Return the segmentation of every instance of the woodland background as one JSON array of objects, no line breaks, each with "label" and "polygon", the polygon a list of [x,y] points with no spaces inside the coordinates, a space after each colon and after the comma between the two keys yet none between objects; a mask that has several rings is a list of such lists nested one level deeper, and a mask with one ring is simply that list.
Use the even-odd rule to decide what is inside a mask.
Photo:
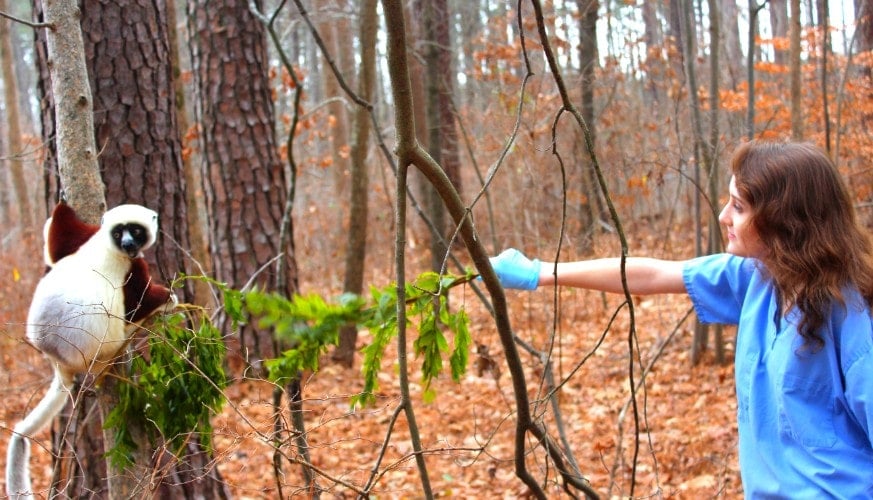
[{"label": "woodland background", "polygon": [[[873,8],[868,0],[826,2],[817,0],[534,1],[216,0],[166,1],[82,0],[80,27],[105,204],[142,203],[160,212],[163,233],[149,257],[154,274],[215,321],[227,348],[225,399],[208,432],[168,437],[140,438],[136,465],[120,470],[102,459],[107,387],[82,385],[79,402],[33,443],[32,474],[42,495],[113,497],[207,498],[505,496],[739,497],[731,330],[696,325],[686,297],[613,297],[574,289],[501,293],[487,267],[487,257],[511,245],[546,261],[629,254],[682,258],[720,250],[721,234],[713,218],[724,196],[731,150],[748,138],[808,140],[826,148],[850,184],[861,218],[871,221]],[[4,448],[12,427],[37,402],[50,378],[47,362],[22,339],[30,293],[43,272],[41,226],[60,193],[85,201],[59,170],[56,101],[48,63],[43,10],[64,2],[0,0],[0,45],[3,127],[0,137],[0,273],[0,343],[3,408],[0,412],[0,443]],[[427,270],[454,276],[481,271],[484,280],[453,279],[437,311],[396,309],[397,333],[385,347],[374,404],[351,407],[350,400],[363,392],[364,348],[379,338],[375,330],[347,325],[318,339],[318,365],[279,383],[268,378],[269,359],[284,359],[311,339],[253,321],[234,326],[222,283],[235,290],[256,288],[288,298],[317,296],[331,302],[345,292],[363,295],[413,281]],[[424,327],[444,311],[467,314],[471,345],[458,347],[462,334],[435,319],[445,343],[423,352]],[[453,380],[446,367],[429,381],[420,372],[451,349],[470,353],[467,369]],[[156,328],[142,332],[133,345],[148,358],[146,343],[165,340]],[[202,273],[217,283],[177,278]],[[397,300],[417,287],[396,286]],[[83,211],[99,214],[100,203]]]}]

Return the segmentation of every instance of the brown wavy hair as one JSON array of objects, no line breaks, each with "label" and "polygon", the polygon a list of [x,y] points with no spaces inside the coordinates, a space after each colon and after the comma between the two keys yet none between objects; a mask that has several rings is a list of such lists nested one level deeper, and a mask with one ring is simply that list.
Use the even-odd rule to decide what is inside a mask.
[{"label": "brown wavy hair", "polygon": [[835,302],[847,306],[843,291],[848,286],[856,287],[869,307],[873,302],[873,245],[866,229],[858,222],[848,188],[830,158],[819,148],[811,144],[752,141],[740,145],[734,153],[731,167],[739,194],[752,206],[751,223],[767,249],[760,259],[774,282],[782,311],[795,304],[803,315],[798,330],[808,347],[817,350],[824,346],[824,339],[818,332],[829,316]]}]

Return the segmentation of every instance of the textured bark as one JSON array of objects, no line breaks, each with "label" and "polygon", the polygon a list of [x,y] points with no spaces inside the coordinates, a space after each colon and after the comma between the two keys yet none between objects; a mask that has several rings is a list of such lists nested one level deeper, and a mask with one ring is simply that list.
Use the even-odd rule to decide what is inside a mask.
[{"label": "textured bark", "polygon": [[81,13],[76,0],[44,0],[44,22],[53,25],[53,29],[41,30],[46,42],[45,54],[51,91],[53,98],[54,142],[57,159],[58,183],[62,186],[65,198],[83,220],[92,223],[98,222],[106,207],[103,182],[100,177],[93,131],[93,104],[85,63],[80,19]]},{"label": "textured bark", "polygon": [[[109,207],[131,202],[148,206],[158,212],[161,228],[154,251],[146,253],[164,283],[181,273],[187,273],[186,251],[189,247],[187,209],[187,187],[181,157],[181,139],[177,122],[166,2],[160,0],[145,2],[130,0],[84,0],[82,24],[95,104],[94,115],[95,133]],[[155,488],[163,498],[223,497],[227,494],[217,472],[195,438],[180,462],[172,465],[151,463],[154,452],[143,439],[132,471],[109,471],[110,492],[113,497],[123,498],[143,494],[143,488]],[[99,398],[104,413],[114,404],[112,387],[106,387]],[[191,286],[175,290],[181,301],[190,302],[194,299]],[[131,429],[134,435],[145,435],[144,429]],[[155,474],[154,466],[162,473]]]},{"label": "textured bark", "polygon": [[[187,214],[187,188],[182,168],[180,134],[176,120],[175,97],[167,24],[166,2],[161,1],[139,2],[132,0],[84,0],[82,26],[85,36],[85,55],[89,62],[94,100],[94,120],[96,141],[100,152],[100,161],[109,207],[124,203],[144,204],[159,213],[161,229],[154,251],[148,253],[150,261],[157,266],[161,279],[167,281],[187,268],[185,251],[189,248]],[[187,290],[183,290],[182,300],[191,300]]]},{"label": "textured bark", "polygon": [[[181,142],[175,114],[169,46],[166,5],[163,1],[150,2],[87,0],[81,6],[82,50],[88,65],[90,95],[94,96],[93,126],[89,129],[99,151],[100,171],[107,190],[106,196],[109,207],[124,203],[139,203],[150,207],[159,212],[161,227],[155,251],[146,254],[163,282],[186,270],[185,251],[188,247],[186,212],[186,186],[181,167]],[[55,450],[67,449],[56,462],[54,486],[70,496],[91,495],[121,497],[144,495],[144,488],[159,491],[162,497],[224,497],[223,485],[195,439],[180,464],[170,467],[160,463],[162,477],[155,476],[151,461],[154,451],[144,438],[132,471],[107,471],[102,457],[104,450],[99,416],[104,416],[115,401],[112,379],[107,379],[96,399],[91,395],[81,398],[75,412],[62,419],[56,437]],[[38,54],[42,54],[41,88],[45,92],[43,102],[43,134],[51,138],[56,123],[53,114],[54,93],[46,82],[48,76],[44,44],[37,44]],[[53,203],[61,186],[68,191],[62,174],[59,182],[49,174],[47,188],[49,206]],[[175,290],[181,301],[191,301],[190,289]],[[51,172],[54,155],[49,147],[47,172]],[[130,429],[135,434],[144,435],[141,429]],[[107,443],[111,446],[112,435],[107,433]]]},{"label": "textured bark", "polygon": [[[234,287],[241,287],[251,282],[261,288],[289,295],[296,289],[296,267],[292,246],[280,248],[280,229],[287,196],[286,173],[278,154],[273,123],[273,105],[269,83],[266,40],[263,25],[252,16],[245,0],[197,1],[188,3],[193,72],[198,95],[196,105],[201,125],[202,171],[207,212],[210,223],[210,246],[216,278]],[[240,330],[240,341],[247,360],[259,367],[260,361],[276,354],[271,334],[248,325]],[[281,253],[285,262],[284,286],[277,290],[276,264],[266,265]]]}]

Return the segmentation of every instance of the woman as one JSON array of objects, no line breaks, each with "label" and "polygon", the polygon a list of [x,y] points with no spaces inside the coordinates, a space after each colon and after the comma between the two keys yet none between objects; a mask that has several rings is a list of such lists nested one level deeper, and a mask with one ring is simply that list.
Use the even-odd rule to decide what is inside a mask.
[{"label": "woman", "polygon": [[[858,223],[848,191],[832,162],[821,150],[809,144],[752,142],[741,145],[733,156],[729,200],[718,218],[728,233],[727,253],[680,261],[628,257],[626,264],[627,286],[632,294],[688,293],[701,321],[738,325],[735,356],[740,468],[746,497],[837,498],[873,498],[873,331],[870,307],[873,302],[873,246],[863,227]],[[619,258],[543,265],[511,249],[490,260],[501,282],[506,288],[533,289],[540,285],[559,285],[622,293]]]}]

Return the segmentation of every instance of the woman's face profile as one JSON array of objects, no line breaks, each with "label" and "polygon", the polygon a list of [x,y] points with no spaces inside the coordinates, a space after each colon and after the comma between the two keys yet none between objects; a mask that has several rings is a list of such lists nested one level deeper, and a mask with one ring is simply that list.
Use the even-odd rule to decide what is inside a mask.
[{"label": "woman's face profile", "polygon": [[728,239],[726,251],[737,256],[759,258],[764,255],[765,247],[757,232],[751,223],[751,218],[753,211],[749,203],[741,197],[737,191],[735,177],[732,175],[729,187],[729,199],[719,216],[719,222],[725,226]]}]

